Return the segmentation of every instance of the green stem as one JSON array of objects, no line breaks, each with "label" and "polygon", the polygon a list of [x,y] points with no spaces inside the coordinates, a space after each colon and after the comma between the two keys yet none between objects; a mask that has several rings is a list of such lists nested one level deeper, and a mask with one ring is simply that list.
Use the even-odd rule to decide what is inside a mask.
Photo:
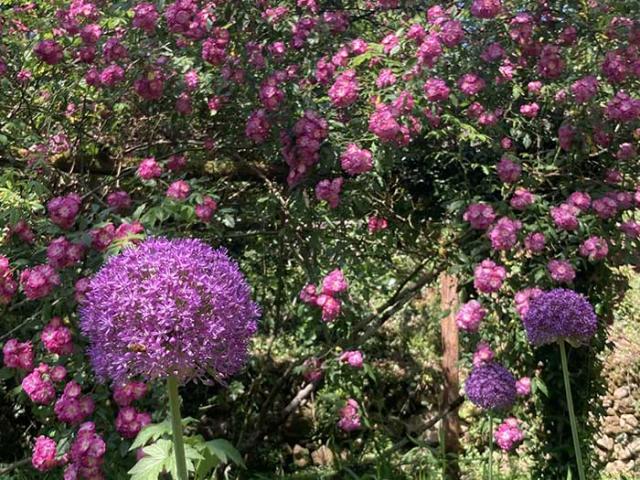
[{"label": "green stem", "polygon": [[569,374],[567,357],[564,340],[559,341],[564,382],[569,413],[573,442],[577,464],[579,480],[586,480],[581,452],[576,419],[572,397]]},{"label": "green stem", "polygon": [[173,439],[173,449],[175,453],[176,468],[178,476],[178,480],[188,480],[183,434],[182,421],[180,411],[180,398],[178,390],[178,381],[176,377],[171,374],[167,380],[171,418]]},{"label": "green stem", "polygon": [[488,470],[488,480],[492,480],[493,476],[492,468],[493,446],[493,417],[490,411],[488,415],[489,425],[489,447]]}]

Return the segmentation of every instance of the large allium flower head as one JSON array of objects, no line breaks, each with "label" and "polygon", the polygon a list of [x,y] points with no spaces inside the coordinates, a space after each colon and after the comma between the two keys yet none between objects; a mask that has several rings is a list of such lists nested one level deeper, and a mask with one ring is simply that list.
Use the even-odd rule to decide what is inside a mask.
[{"label": "large allium flower head", "polygon": [[586,344],[597,331],[597,317],[591,304],[583,295],[568,289],[553,289],[540,295],[531,301],[528,312],[523,318],[523,322],[529,341],[536,346],[552,343],[561,340],[565,340],[574,345]]},{"label": "large allium flower head", "polygon": [[145,379],[163,378],[175,374],[182,383],[212,373],[224,379],[237,372],[246,361],[249,338],[255,333],[260,312],[258,306],[251,300],[250,289],[236,263],[229,258],[225,249],[215,250],[198,239],[180,239],[150,238],[136,247],[128,248],[121,254],[110,259],[92,279],[85,303],[80,307],[81,329],[91,342],[89,353],[93,367],[98,377],[103,380],[110,379],[119,384],[135,376]]},{"label": "large allium flower head", "polygon": [[465,392],[470,401],[476,405],[486,410],[505,410],[512,406],[516,399],[516,380],[511,372],[497,362],[489,362],[473,368],[471,373],[465,384]]}]

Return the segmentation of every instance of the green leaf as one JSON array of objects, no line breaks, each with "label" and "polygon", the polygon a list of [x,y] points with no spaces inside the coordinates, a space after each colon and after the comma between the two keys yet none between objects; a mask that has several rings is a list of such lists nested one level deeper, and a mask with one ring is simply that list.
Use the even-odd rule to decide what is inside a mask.
[{"label": "green leaf", "polygon": [[131,480],[156,480],[162,471],[166,469],[168,461],[172,458],[171,451],[171,442],[168,440],[161,440],[143,449],[146,456],[137,462],[132,469],[128,472],[131,476]]},{"label": "green leaf", "polygon": [[132,451],[146,444],[150,440],[154,441],[160,438],[162,435],[171,433],[171,426],[170,421],[166,420],[162,422],[157,424],[150,424],[144,427],[138,434],[136,438],[131,446],[128,450]]},{"label": "green leaf", "polygon": [[207,449],[224,463],[226,463],[230,460],[237,465],[246,468],[244,463],[240,454],[230,442],[224,439],[216,439],[205,443]]}]

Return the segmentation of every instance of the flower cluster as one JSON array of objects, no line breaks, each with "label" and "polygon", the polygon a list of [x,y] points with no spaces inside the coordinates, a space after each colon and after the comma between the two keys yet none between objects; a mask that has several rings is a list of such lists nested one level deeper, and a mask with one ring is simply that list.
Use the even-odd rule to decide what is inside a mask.
[{"label": "flower cluster", "polygon": [[497,428],[494,433],[494,439],[498,446],[504,451],[511,451],[524,440],[524,434],[520,427],[520,423],[515,417],[509,417],[501,424]]},{"label": "flower cluster", "polygon": [[59,275],[51,265],[45,264],[26,269],[21,272],[20,279],[20,283],[25,294],[29,300],[36,300],[47,296],[52,293],[53,289],[61,283]]},{"label": "flower cluster", "polygon": [[337,295],[347,290],[348,286],[346,279],[340,269],[335,269],[323,278],[322,288],[319,292],[315,285],[311,284],[306,285],[300,293],[300,299],[304,302],[321,308],[322,312],[322,320],[326,322],[332,322],[340,313],[342,304]]},{"label": "flower cluster", "polygon": [[10,267],[9,260],[7,257],[0,255],[0,305],[10,303],[18,288],[18,285],[14,278],[13,273]]},{"label": "flower cluster", "polygon": [[81,197],[78,194],[72,193],[65,196],[55,197],[47,203],[47,210],[51,221],[62,229],[67,230],[71,228],[75,223],[77,217],[80,212],[82,201]]},{"label": "flower cluster", "polygon": [[96,432],[96,428],[94,422],[86,422],[81,425],[76,434],[75,440],[71,446],[69,457],[70,457],[70,463],[65,470],[64,475],[64,480],[72,480],[78,478],[89,480],[92,479],[100,479],[104,478],[101,467],[104,462],[104,456],[106,452],[106,444],[101,435]]},{"label": "flower cluster", "polygon": [[361,428],[361,420],[359,412],[359,405],[357,401],[351,398],[346,401],[345,406],[340,409],[339,414],[340,417],[338,423],[338,427],[345,432],[350,432],[358,430]]},{"label": "flower cluster", "polygon": [[498,291],[501,287],[506,277],[506,269],[489,259],[485,259],[475,267],[474,274],[474,286],[478,292],[485,293],[493,293]]},{"label": "flower cluster", "polygon": [[57,445],[55,441],[48,437],[42,435],[37,437],[32,451],[31,462],[35,469],[41,472],[49,471],[64,463],[64,458],[57,459]]},{"label": "flower cluster", "polygon": [[31,342],[19,342],[16,338],[11,338],[3,345],[3,362],[6,368],[14,368],[29,371],[33,368],[34,355],[33,352],[33,346]]},{"label": "flower cluster", "polygon": [[456,315],[456,322],[458,327],[462,330],[468,332],[477,332],[481,322],[486,316],[487,312],[477,300],[471,300],[461,306]]},{"label": "flower cluster", "polygon": [[90,395],[82,395],[81,386],[74,381],[70,381],[65,387],[63,393],[57,401],[54,407],[54,411],[59,421],[70,424],[78,424],[84,420],[93,413],[95,407],[93,399]]},{"label": "flower cluster", "polygon": [[53,317],[45,328],[41,331],[41,340],[46,350],[57,355],[68,355],[72,353],[73,349],[72,334],[70,329],[62,324],[62,321],[60,317]]}]

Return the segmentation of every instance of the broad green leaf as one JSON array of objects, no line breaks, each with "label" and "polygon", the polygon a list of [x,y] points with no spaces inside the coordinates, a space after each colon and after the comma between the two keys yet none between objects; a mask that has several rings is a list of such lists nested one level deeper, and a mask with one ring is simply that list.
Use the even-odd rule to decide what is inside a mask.
[{"label": "broad green leaf", "polygon": [[216,439],[205,443],[207,448],[224,463],[226,463],[230,460],[237,465],[246,468],[243,460],[240,454],[230,442],[224,439]]},{"label": "broad green leaf", "polygon": [[154,441],[161,437],[162,435],[171,433],[171,426],[170,421],[166,420],[162,422],[157,424],[150,424],[144,427],[138,434],[136,438],[129,449],[131,451],[143,446],[150,440]]},{"label": "broad green leaf", "polygon": [[167,468],[168,462],[171,458],[171,442],[168,440],[160,440],[155,443],[143,449],[145,456],[128,472],[131,476],[131,480],[156,480],[162,471]]}]

